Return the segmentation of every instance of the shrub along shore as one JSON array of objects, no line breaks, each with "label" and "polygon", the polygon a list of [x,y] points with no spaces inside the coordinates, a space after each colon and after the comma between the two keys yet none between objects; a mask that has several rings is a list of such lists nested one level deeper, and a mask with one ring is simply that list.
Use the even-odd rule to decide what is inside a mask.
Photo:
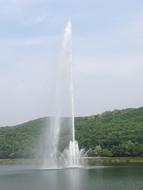
[{"label": "shrub along shore", "polygon": [[87,157],[89,158],[84,158],[90,166],[91,165],[122,165],[126,164],[125,165],[129,164],[133,165],[134,164],[142,164],[143,166],[143,157]]},{"label": "shrub along shore", "polygon": [[[99,166],[106,165],[129,165],[142,165],[143,167],[143,157],[82,157],[81,159],[81,163],[85,164],[85,166],[89,165],[101,165]],[[0,159],[0,165],[39,165],[42,161],[34,159]]]}]

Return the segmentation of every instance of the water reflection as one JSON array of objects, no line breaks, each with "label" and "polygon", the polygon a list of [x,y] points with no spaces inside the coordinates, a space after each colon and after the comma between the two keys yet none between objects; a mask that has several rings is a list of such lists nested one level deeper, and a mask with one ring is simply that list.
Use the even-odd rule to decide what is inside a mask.
[{"label": "water reflection", "polygon": [[80,169],[74,169],[72,170],[67,170],[65,173],[65,180],[67,181],[66,188],[66,189],[71,190],[81,190],[82,188],[82,181],[84,178],[85,172],[82,171],[82,173]]},{"label": "water reflection", "polygon": [[80,169],[75,169],[53,170],[24,170],[19,168],[11,167],[7,168],[2,167],[0,170],[0,190],[57,190],[116,190],[122,190],[120,189],[129,190],[142,190],[143,184],[143,167],[99,167]]},{"label": "water reflection", "polygon": [[87,186],[86,183],[83,182],[88,179],[88,175],[87,170],[81,169],[66,169],[64,170],[57,170],[49,172],[44,172],[42,173],[42,177],[44,180],[43,186],[44,184],[44,187],[47,183],[47,190],[87,190]]}]

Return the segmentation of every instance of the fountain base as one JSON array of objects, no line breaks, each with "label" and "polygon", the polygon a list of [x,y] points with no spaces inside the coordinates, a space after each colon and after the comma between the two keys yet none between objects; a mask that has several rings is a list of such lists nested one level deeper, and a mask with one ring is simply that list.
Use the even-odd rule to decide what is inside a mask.
[{"label": "fountain base", "polygon": [[81,155],[83,151],[84,150],[79,150],[78,142],[75,140],[71,141],[70,141],[68,149],[65,150],[63,154],[64,154],[65,162],[65,167],[68,168],[79,168],[81,167],[80,162]]}]

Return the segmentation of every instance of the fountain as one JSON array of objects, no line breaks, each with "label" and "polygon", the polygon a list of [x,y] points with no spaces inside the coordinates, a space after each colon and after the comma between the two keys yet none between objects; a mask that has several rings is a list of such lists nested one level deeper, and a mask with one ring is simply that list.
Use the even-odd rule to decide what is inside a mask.
[{"label": "fountain", "polygon": [[80,158],[82,151],[82,149],[80,152],[79,148],[78,143],[75,139],[75,130],[74,113],[74,95],[73,82],[72,65],[72,26],[70,21],[69,21],[65,29],[64,36],[64,48],[63,48],[66,55],[65,58],[67,55],[67,63],[64,64],[70,64],[69,74],[70,78],[69,83],[71,99],[69,103],[71,103],[71,118],[72,136],[72,140],[70,140],[68,149],[65,150],[64,154],[66,158],[66,167],[79,167],[80,163]]},{"label": "fountain", "polygon": [[[46,169],[50,168],[55,169],[59,168],[78,167],[80,166],[80,158],[83,151],[79,149],[78,143],[75,139],[75,134],[74,111],[74,90],[73,85],[72,62],[72,26],[70,20],[69,20],[65,28],[64,35],[63,45],[62,50],[62,54],[57,74],[56,89],[54,100],[55,105],[55,109],[54,116],[51,118],[50,123],[48,123],[41,142],[41,148],[40,148],[43,161],[42,168]],[[66,136],[62,137],[66,130]],[[61,146],[62,143],[62,148]]]}]

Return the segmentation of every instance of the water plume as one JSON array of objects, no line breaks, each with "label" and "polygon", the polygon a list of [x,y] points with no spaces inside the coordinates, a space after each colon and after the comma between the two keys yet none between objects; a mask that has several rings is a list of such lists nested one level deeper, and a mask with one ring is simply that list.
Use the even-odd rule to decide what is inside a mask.
[{"label": "water plume", "polygon": [[62,47],[62,52],[61,59],[58,65],[59,66],[57,76],[56,89],[55,96],[54,100],[55,108],[54,116],[51,118],[50,123],[48,123],[46,127],[41,145],[41,150],[42,150],[41,154],[43,158],[42,168],[49,168],[80,167],[80,157],[82,153],[79,149],[78,143],[75,139],[75,132],[74,109],[74,96],[73,79],[72,62],[73,64],[72,55],[72,25],[70,19],[65,28],[64,33],[64,37]]}]

